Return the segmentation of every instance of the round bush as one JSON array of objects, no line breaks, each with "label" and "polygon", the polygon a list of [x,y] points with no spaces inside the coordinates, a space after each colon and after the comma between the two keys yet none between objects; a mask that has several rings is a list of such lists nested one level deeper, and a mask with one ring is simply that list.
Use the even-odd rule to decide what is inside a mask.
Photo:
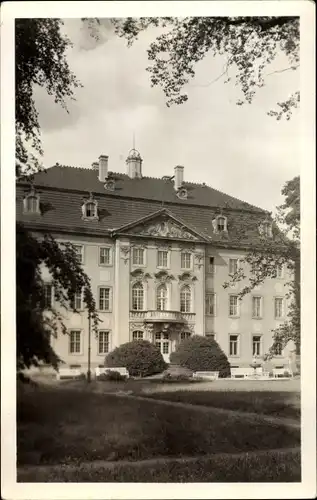
[{"label": "round bush", "polygon": [[230,364],[225,354],[215,340],[207,337],[197,335],[181,342],[177,347],[175,351],[171,354],[170,359],[171,363],[176,363],[192,370],[193,371],[218,371],[221,378],[230,376]]},{"label": "round bush", "polygon": [[147,341],[143,340],[139,340],[126,343],[116,348],[105,357],[105,367],[125,367],[131,376],[148,376],[160,373],[166,368],[166,364],[158,347]]}]

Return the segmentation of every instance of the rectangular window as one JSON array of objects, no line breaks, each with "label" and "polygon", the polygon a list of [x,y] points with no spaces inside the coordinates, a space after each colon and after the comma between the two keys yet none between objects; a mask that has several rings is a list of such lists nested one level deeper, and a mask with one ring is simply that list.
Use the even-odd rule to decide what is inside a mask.
[{"label": "rectangular window", "polygon": [[132,335],[132,339],[135,340],[143,340],[143,331],[133,331]]},{"label": "rectangular window", "polygon": [[162,354],[169,354],[169,342],[163,342],[162,345]]},{"label": "rectangular window", "polygon": [[110,332],[108,331],[99,331],[98,334],[98,354],[107,354],[110,350]]},{"label": "rectangular window", "polygon": [[132,261],[133,265],[139,265],[143,266],[144,264],[144,249],[140,248],[133,248],[132,257]]},{"label": "rectangular window", "polygon": [[239,336],[237,335],[229,335],[229,356],[238,356],[239,354]]},{"label": "rectangular window", "polygon": [[191,269],[191,254],[188,252],[182,252],[181,255],[181,268],[184,269]]},{"label": "rectangular window", "polygon": [[274,301],[274,311],[275,319],[278,319],[283,318],[284,312],[284,303],[283,298],[275,298]]},{"label": "rectangular window", "polygon": [[74,248],[77,255],[78,259],[80,263],[83,263],[83,246],[81,245],[74,245]]},{"label": "rectangular window", "polygon": [[206,296],[206,315],[215,316],[215,293],[208,293]]},{"label": "rectangular window", "polygon": [[229,262],[229,274],[233,275],[234,274],[237,272],[238,268],[238,259],[231,259],[230,257]]},{"label": "rectangular window", "polygon": [[180,340],[185,340],[189,338],[190,338],[191,334],[190,332],[181,332],[180,335]]},{"label": "rectangular window", "polygon": [[69,348],[70,354],[80,354],[81,352],[81,331],[79,330],[71,330],[70,333],[70,341]]},{"label": "rectangular window", "polygon": [[158,250],[158,255],[157,253],[158,261],[158,267],[167,268],[168,266],[168,251],[160,250]]},{"label": "rectangular window", "polygon": [[255,335],[253,335],[252,340],[252,352],[253,356],[260,356],[262,355],[262,351],[261,346],[262,348],[262,343],[261,336]]},{"label": "rectangular window", "polygon": [[44,308],[47,309],[52,307],[52,302],[53,288],[51,284],[44,284],[43,296]]},{"label": "rectangular window", "polygon": [[278,265],[276,268],[276,276],[278,279],[282,279],[283,277],[283,265]]},{"label": "rectangular window", "polygon": [[100,247],[99,260],[100,265],[110,265],[111,263],[111,249],[108,247]]},{"label": "rectangular window", "polygon": [[211,274],[214,274],[215,270],[214,261],[214,257],[208,257],[207,264],[207,272]]},{"label": "rectangular window", "polygon": [[255,318],[261,318],[262,316],[262,297],[258,296],[253,296],[252,299],[252,317]]},{"label": "rectangular window", "polygon": [[72,308],[78,310],[82,309],[82,292],[80,291],[76,292],[76,293],[72,302]]},{"label": "rectangular window", "polygon": [[229,316],[234,317],[240,316],[239,315],[239,307],[238,296],[236,295],[230,295],[229,300]]},{"label": "rectangular window", "polygon": [[110,311],[110,288],[106,287],[100,287],[99,290],[99,310],[104,311]]}]

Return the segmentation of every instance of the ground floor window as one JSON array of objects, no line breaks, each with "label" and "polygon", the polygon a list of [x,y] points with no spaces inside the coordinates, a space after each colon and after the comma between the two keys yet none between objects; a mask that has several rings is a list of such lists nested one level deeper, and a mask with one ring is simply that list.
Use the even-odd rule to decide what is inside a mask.
[{"label": "ground floor window", "polygon": [[229,355],[232,356],[238,356],[239,354],[239,336],[237,335],[229,335]]},{"label": "ground floor window", "polygon": [[180,339],[181,341],[190,338],[191,334],[190,332],[181,332],[180,335]]},{"label": "ground floor window", "polygon": [[143,340],[143,331],[139,330],[137,330],[132,332],[132,340]]},{"label": "ground floor window", "polygon": [[170,354],[171,344],[170,338],[168,333],[159,332],[155,334],[155,346],[159,348],[161,353],[166,355]]},{"label": "ground floor window", "polygon": [[82,341],[81,336],[82,338],[82,332],[79,330],[72,330],[70,331],[69,344],[69,350],[70,354],[80,354],[81,352],[81,347]]},{"label": "ground floor window", "polygon": [[109,352],[110,342],[110,333],[111,332],[102,330],[98,332],[98,354],[106,354]]},{"label": "ground floor window", "polygon": [[261,336],[255,335],[253,335],[252,342],[252,352],[253,356],[261,356],[262,352],[260,351],[262,351],[261,346],[262,348],[262,341]]}]

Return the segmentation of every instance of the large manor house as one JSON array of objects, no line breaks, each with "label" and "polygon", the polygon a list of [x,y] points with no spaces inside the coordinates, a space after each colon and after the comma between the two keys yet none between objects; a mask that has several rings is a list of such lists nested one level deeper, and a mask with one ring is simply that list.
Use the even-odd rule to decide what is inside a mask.
[{"label": "large manor house", "polygon": [[[287,270],[281,267],[276,269],[276,279],[268,279],[240,301],[238,294],[245,281],[225,288],[224,284],[236,270],[248,249],[261,244],[264,238],[274,238],[270,217],[266,211],[223,193],[206,185],[187,182],[184,166],[176,166],[170,177],[154,178],[143,175],[141,155],[133,148],[126,159],[127,170],[125,174],[111,172],[108,168],[108,156],[101,155],[90,169],[69,167],[57,165],[35,175],[32,184],[20,181],[17,185],[17,219],[37,235],[49,232],[60,242],[71,242],[75,245],[84,270],[90,277],[100,319],[98,334],[91,333],[91,368],[102,365],[106,354],[121,344],[138,339],[145,339],[156,344],[167,362],[177,343],[191,335],[213,336],[227,356],[232,367],[249,366],[255,356],[263,356],[272,345],[272,330],[285,320],[287,313]],[[82,371],[87,371],[89,320],[80,291],[75,298],[76,313],[71,309],[64,314],[68,334],[61,333],[52,340],[54,349],[67,365],[80,365]],[[43,268],[47,306],[54,305],[54,294],[48,272]],[[280,366],[288,365],[282,349],[277,349],[273,363]]]}]

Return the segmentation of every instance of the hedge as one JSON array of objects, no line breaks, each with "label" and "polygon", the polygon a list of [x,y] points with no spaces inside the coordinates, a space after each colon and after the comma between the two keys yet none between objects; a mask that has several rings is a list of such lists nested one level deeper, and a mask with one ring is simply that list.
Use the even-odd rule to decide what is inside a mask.
[{"label": "hedge", "polygon": [[125,367],[131,376],[141,376],[141,377],[153,375],[164,371],[166,367],[163,357],[158,347],[148,341],[142,340],[131,341],[116,348],[105,357],[105,367]]},{"label": "hedge", "polygon": [[177,347],[175,351],[171,354],[170,359],[171,363],[175,363],[192,370],[193,371],[219,371],[219,377],[230,377],[230,364],[225,353],[222,350],[216,341],[211,338],[199,335],[195,335],[188,339],[183,340]]}]

